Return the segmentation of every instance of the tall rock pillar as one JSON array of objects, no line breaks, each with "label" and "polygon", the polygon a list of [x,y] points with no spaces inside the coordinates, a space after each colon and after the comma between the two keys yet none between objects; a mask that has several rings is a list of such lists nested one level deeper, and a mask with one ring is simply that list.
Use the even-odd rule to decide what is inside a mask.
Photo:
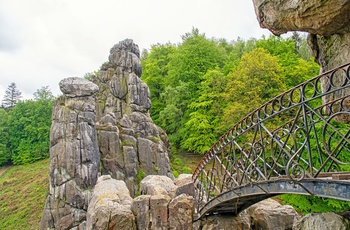
[{"label": "tall rock pillar", "polygon": [[92,81],[99,86],[100,89],[96,97],[98,145],[100,149],[102,168],[102,173],[111,175],[114,179],[126,181],[125,182],[132,196],[136,194],[138,187],[138,183],[147,175],[164,175],[173,178],[170,168],[168,153],[168,140],[164,131],[154,124],[149,114],[149,109],[151,108],[150,93],[148,86],[140,79],[142,71],[139,48],[131,39],[126,39],[113,46],[110,51],[109,61],[102,66],[98,76],[94,77]]},{"label": "tall rock pillar", "polygon": [[100,157],[97,142],[95,123],[96,116],[94,95],[98,90],[98,86],[82,78],[68,78],[63,80],[59,83],[61,91],[65,94],[56,100],[53,110],[52,123],[50,135],[50,179],[49,190],[41,222],[40,229],[85,229],[86,214],[91,193],[97,181],[100,163]]}]

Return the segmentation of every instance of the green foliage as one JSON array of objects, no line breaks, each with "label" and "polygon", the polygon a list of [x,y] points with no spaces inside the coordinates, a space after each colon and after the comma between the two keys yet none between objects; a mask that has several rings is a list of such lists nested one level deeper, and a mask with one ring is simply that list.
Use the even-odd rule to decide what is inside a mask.
[{"label": "green foliage", "polygon": [[167,43],[169,44],[164,45],[158,44],[151,47],[150,53],[144,51],[142,61],[143,70],[142,79],[148,86],[150,90],[151,94],[152,107],[150,110],[151,115],[154,121],[157,123],[159,122],[159,114],[161,110],[165,107],[165,100],[161,95],[165,89],[165,80],[168,73],[168,65],[171,59],[170,57],[176,49],[174,45]]},{"label": "green foliage", "polygon": [[283,203],[286,204],[292,205],[297,211],[302,213],[303,214],[311,213],[316,212],[342,212],[348,209],[350,209],[350,202],[348,202],[337,200],[312,196],[308,196],[292,194],[284,194],[279,196]]},{"label": "green foliage", "polygon": [[282,69],[277,58],[271,55],[265,50],[265,49],[257,48],[243,55],[239,64],[232,72],[228,79],[225,98],[226,98],[227,105],[224,110],[224,122],[228,127],[237,122],[250,112],[271,98],[286,90],[284,77],[282,74]]},{"label": "green foliage", "polygon": [[311,53],[305,48],[306,38],[295,33],[292,38],[285,38],[272,36],[259,39],[250,39],[246,41],[239,38],[232,42],[228,42],[224,39],[209,39],[197,29],[193,27],[192,31],[182,36],[183,41],[179,45],[167,44],[159,44],[152,46],[151,51],[144,51],[142,55],[143,73],[142,79],[147,83],[150,89],[152,102],[151,115],[156,124],[160,125],[167,133],[174,150],[202,153],[206,152],[210,147],[228,128],[241,119],[248,113],[278,94],[295,85],[317,75],[319,67],[309,59]]},{"label": "green foliage", "polygon": [[11,156],[12,162],[15,164],[26,164],[49,157],[49,135],[51,123],[52,104],[52,100],[39,100],[37,101],[27,101],[18,103],[8,114],[8,127]]},{"label": "green foliage", "polygon": [[190,104],[189,108],[193,111],[190,115],[189,119],[186,123],[185,126],[189,132],[188,138],[182,142],[182,148],[199,153],[205,153],[215,142],[218,136],[224,132],[220,125],[223,114],[223,103],[217,103],[224,100],[224,91],[226,84],[226,77],[218,70],[210,70],[202,77],[202,81],[199,88],[199,97]]},{"label": "green foliage", "polygon": [[44,86],[34,92],[34,100],[39,101],[51,101],[55,98],[54,97],[52,93],[49,88],[49,86]]},{"label": "green foliage", "polygon": [[9,143],[8,141],[9,137],[8,134],[7,113],[4,108],[0,108],[0,134],[1,132],[0,139],[0,165],[2,165],[10,161],[11,155],[10,156],[9,145],[8,147]]}]

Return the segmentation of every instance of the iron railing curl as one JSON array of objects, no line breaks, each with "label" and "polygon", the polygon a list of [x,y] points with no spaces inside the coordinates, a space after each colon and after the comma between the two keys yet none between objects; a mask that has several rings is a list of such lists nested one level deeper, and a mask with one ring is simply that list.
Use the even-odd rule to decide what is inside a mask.
[{"label": "iron railing curl", "polygon": [[[196,187],[198,205],[199,209],[208,202],[224,192],[231,191],[238,187],[283,177],[289,178],[292,183],[298,183],[307,178],[316,178],[323,172],[350,170],[347,166],[350,159],[350,140],[349,136],[350,112],[350,95],[346,95],[345,89],[350,87],[350,62],[309,80],[277,96],[249,114],[225,133],[211,148],[204,156],[194,172],[193,177]],[[324,103],[325,99],[330,102]]]}]

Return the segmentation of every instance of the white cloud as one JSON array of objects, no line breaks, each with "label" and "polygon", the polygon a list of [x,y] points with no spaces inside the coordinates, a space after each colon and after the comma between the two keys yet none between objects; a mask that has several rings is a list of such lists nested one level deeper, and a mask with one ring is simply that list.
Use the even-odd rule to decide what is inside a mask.
[{"label": "white cloud", "polygon": [[42,86],[48,85],[55,95],[60,94],[57,83],[65,77],[76,76],[82,76],[86,73],[97,70],[102,63],[107,60],[110,48],[116,43],[126,38],[132,38],[141,49],[148,48],[153,44],[170,42],[178,44],[181,40],[181,35],[191,31],[192,27],[197,28],[208,37],[225,38],[230,41],[240,37],[247,39],[251,37],[259,37],[263,34],[270,34],[267,30],[260,29],[254,13],[252,1],[212,0],[179,0],[175,1],[153,0],[103,0],[99,1],[87,0],[61,0],[57,1],[49,0],[14,0],[8,1],[0,0],[0,24],[1,28],[0,37],[0,101],[3,97],[4,91],[11,82],[15,82],[25,97],[29,97]]}]

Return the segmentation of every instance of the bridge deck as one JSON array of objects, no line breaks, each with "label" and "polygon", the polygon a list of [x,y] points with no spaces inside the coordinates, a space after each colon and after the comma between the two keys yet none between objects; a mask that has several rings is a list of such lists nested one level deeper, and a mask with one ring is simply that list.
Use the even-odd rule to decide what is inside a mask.
[{"label": "bridge deck", "polygon": [[244,186],[235,188],[219,195],[204,205],[204,206],[198,213],[195,219],[199,219],[207,215],[222,213],[231,213],[232,215],[236,215],[243,210],[256,203],[263,200],[277,195],[286,194],[316,195],[321,197],[332,198],[346,201],[350,201],[350,172],[344,172],[340,173],[321,173],[318,178],[305,179],[297,183],[284,176],[272,178],[268,181],[261,181]]}]

